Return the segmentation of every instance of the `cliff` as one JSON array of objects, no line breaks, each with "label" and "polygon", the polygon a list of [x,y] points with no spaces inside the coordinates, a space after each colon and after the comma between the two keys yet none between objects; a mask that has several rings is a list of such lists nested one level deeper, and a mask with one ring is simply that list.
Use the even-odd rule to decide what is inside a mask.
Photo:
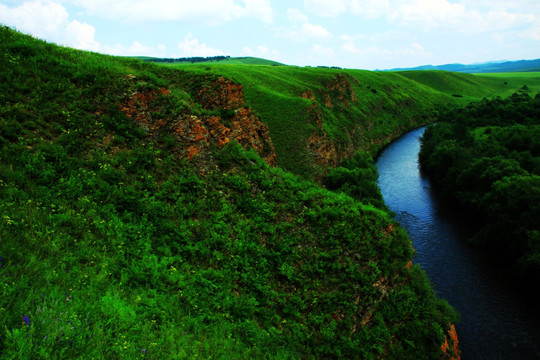
[{"label": "cliff", "polygon": [[367,151],[374,155],[380,149],[405,131],[433,121],[434,108],[455,102],[455,98],[427,87],[395,73],[381,73],[357,70],[286,67],[258,67],[210,65],[202,67],[194,66],[186,69],[198,74],[203,69],[208,74],[214,74],[230,78],[243,86],[245,101],[268,127],[274,145],[278,166],[310,179],[320,179],[329,169],[360,150]]}]

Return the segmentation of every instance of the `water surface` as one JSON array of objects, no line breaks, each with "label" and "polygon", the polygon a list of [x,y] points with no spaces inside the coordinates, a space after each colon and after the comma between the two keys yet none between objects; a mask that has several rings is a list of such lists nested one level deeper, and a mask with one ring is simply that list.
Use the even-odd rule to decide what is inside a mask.
[{"label": "water surface", "polygon": [[464,220],[459,218],[459,214],[454,214],[433,196],[429,180],[421,175],[418,164],[419,140],[425,128],[421,128],[412,131],[395,141],[381,153],[376,163],[379,174],[379,184],[386,204],[396,214],[395,218],[407,231],[411,237],[416,254],[413,260],[425,270],[438,295],[444,298],[460,313],[461,321],[456,325],[463,360],[487,359],[491,360],[504,359],[540,359],[540,319],[538,310],[525,304],[509,286],[505,285],[483,253],[466,243],[466,239],[470,232]]}]

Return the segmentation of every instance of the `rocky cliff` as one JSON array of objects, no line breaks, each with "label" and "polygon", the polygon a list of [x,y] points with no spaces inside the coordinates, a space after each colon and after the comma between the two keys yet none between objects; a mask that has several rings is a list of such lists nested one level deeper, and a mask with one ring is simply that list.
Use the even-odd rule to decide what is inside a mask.
[{"label": "rocky cliff", "polygon": [[130,74],[125,77],[128,86],[119,109],[150,136],[166,131],[174,135],[177,140],[174,150],[180,158],[185,158],[199,162],[202,173],[214,165],[212,148],[220,148],[231,141],[236,141],[245,149],[253,149],[271,166],[276,166],[276,156],[268,128],[259,118],[255,116],[251,108],[247,107],[243,97],[242,86],[222,77],[218,77],[207,85],[203,82],[193,90],[193,98],[205,111],[197,115],[187,111],[177,111],[166,117],[157,117],[152,114],[161,113],[170,102],[167,98],[171,96],[171,91],[165,88],[155,89],[139,89],[141,82],[134,75]]}]

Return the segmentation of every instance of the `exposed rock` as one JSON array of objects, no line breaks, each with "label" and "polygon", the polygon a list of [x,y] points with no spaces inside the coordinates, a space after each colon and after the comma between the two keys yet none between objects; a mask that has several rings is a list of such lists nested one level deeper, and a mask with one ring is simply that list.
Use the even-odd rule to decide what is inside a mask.
[{"label": "exposed rock", "polygon": [[[150,136],[154,135],[160,130],[172,132],[178,141],[176,150],[180,157],[184,157],[190,160],[196,157],[200,161],[212,162],[211,146],[221,147],[232,140],[236,141],[246,149],[252,148],[271,166],[276,166],[276,156],[274,147],[270,138],[268,127],[255,116],[250,108],[245,107],[241,86],[233,83],[229,80],[220,77],[209,86],[204,87],[197,93],[197,97],[203,107],[210,110],[227,110],[229,114],[226,121],[220,116],[199,116],[191,114],[178,114],[175,119],[168,118],[154,119],[151,113],[163,111],[160,106],[153,103],[159,96],[170,96],[170,90],[164,88],[157,90],[138,91],[132,86],[130,91],[125,94],[125,100],[120,104],[119,108],[126,116],[130,118]],[[127,81],[134,83],[136,78],[128,75]]]},{"label": "exposed rock", "polygon": [[[444,355],[443,359],[454,360],[460,360],[460,352],[458,342],[458,338],[456,330],[454,324],[450,324],[450,327],[448,331],[448,335],[445,338],[445,342],[442,344],[441,349]],[[450,342],[449,340],[450,337]]]},{"label": "exposed rock", "polygon": [[308,118],[311,123],[316,126],[316,129],[312,135],[308,138],[308,148],[311,154],[313,154],[315,162],[325,168],[331,168],[337,166],[340,159],[334,141],[329,138],[323,124],[322,117],[317,105],[315,104],[308,108],[309,113]]},{"label": "exposed rock", "polygon": [[332,103],[330,97],[332,97],[340,103],[350,109],[351,103],[357,103],[357,98],[353,87],[350,81],[352,79],[356,81],[357,80],[353,78],[344,74],[335,74],[334,79],[327,83],[325,87],[332,92],[326,96],[325,101],[325,105],[332,107]]},{"label": "exposed rock", "polygon": [[202,87],[195,96],[196,100],[206,109],[212,110],[221,109],[228,109],[226,110],[235,109],[244,106],[244,102],[242,86],[222,77],[219,77],[209,85]]},{"label": "exposed rock", "polygon": [[307,90],[307,91],[302,92],[301,97],[305,99],[314,100],[315,100],[315,98],[313,92],[311,90]]}]

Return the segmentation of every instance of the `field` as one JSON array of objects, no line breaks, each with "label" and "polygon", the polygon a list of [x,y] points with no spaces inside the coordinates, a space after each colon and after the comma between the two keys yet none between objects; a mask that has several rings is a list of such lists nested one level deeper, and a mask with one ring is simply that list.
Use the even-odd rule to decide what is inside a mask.
[{"label": "field", "polygon": [[428,86],[438,91],[459,98],[461,103],[465,103],[485,98],[492,98],[497,96],[506,97],[521,90],[526,86],[532,94],[540,92],[540,73],[535,72],[513,73],[468,74],[442,71],[404,71],[398,73],[403,76]]}]

